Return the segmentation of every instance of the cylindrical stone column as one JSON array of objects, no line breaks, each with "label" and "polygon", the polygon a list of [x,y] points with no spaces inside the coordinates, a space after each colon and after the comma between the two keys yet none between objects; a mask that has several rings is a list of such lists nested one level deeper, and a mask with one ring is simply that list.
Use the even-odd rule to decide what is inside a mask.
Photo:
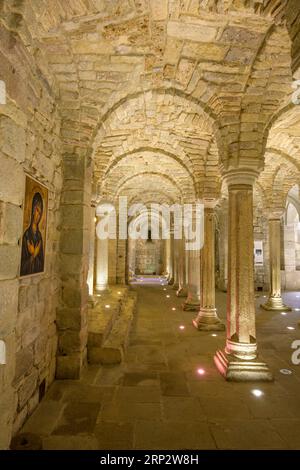
[{"label": "cylindrical stone column", "polygon": [[169,251],[169,275],[168,282],[170,285],[173,284],[174,280],[174,233],[172,229],[170,229]]},{"label": "cylindrical stone column", "polygon": [[221,331],[225,329],[225,325],[222,323],[217,314],[217,310],[215,306],[215,220],[214,209],[216,202],[212,200],[210,201],[204,201],[205,208],[204,211],[204,243],[201,256],[201,307],[197,318],[193,320],[193,324],[197,329],[207,331]]},{"label": "cylindrical stone column", "polygon": [[108,239],[104,239],[104,240],[97,238],[97,250],[96,273],[96,291],[102,291],[108,289]]},{"label": "cylindrical stone column", "polygon": [[273,311],[290,311],[291,307],[284,305],[281,294],[281,272],[280,267],[281,231],[281,213],[273,213],[269,218],[269,248],[270,270],[270,288],[269,297],[266,303],[261,305],[262,309]]},{"label": "cylindrical stone column", "polygon": [[253,252],[254,248],[253,229],[253,186],[257,173],[250,171],[232,172],[226,175],[226,180],[228,185],[229,205],[228,270],[227,323],[227,337],[225,351],[218,351],[215,356],[215,362],[219,370],[227,380],[243,381],[254,380],[272,380],[272,376],[266,364],[258,361],[257,356],[256,330],[255,323],[254,280],[254,261]]},{"label": "cylindrical stone column", "polygon": [[179,244],[180,240],[176,239],[174,239],[173,244],[173,282],[172,289],[176,290],[177,291],[179,287],[178,274],[178,268],[179,248]]},{"label": "cylindrical stone column", "polygon": [[188,250],[188,289],[187,298],[183,305],[183,311],[198,311],[200,307],[200,250],[196,249],[194,250]]},{"label": "cylindrical stone column", "polygon": [[186,274],[186,269],[185,248],[185,241],[183,237],[182,240],[178,240],[178,250],[179,248],[178,257],[178,280],[179,286],[177,292],[177,296],[180,297],[186,297],[187,295]]},{"label": "cylindrical stone column", "polygon": [[94,290],[94,278],[95,256],[95,250],[96,228],[96,220],[95,206],[91,205],[91,214],[90,233],[89,254],[89,264],[88,277],[87,282],[89,290],[89,296],[93,296]]}]

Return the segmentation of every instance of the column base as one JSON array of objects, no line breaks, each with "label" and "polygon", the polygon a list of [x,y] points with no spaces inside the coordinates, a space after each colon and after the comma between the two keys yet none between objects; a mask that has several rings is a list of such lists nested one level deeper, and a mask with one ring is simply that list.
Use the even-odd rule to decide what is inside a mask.
[{"label": "column base", "polygon": [[98,293],[102,293],[110,291],[109,290],[109,285],[107,284],[97,284],[95,288],[96,294]]},{"label": "column base", "polygon": [[179,288],[176,293],[177,297],[187,297],[187,289],[185,288]]},{"label": "column base", "polygon": [[179,286],[178,282],[177,284],[173,283],[172,288],[172,289],[177,291],[179,287]]},{"label": "column base", "polygon": [[225,326],[218,317],[216,311],[216,309],[207,309],[201,308],[197,318],[194,319],[193,322],[194,327],[200,331],[223,331],[225,330]]},{"label": "column base", "polygon": [[88,305],[93,308],[95,308],[99,302],[99,298],[97,296],[93,295],[89,295],[88,301]]},{"label": "column base", "polygon": [[199,303],[195,303],[187,299],[187,301],[183,303],[182,307],[184,311],[199,311],[200,305]]},{"label": "column base", "polygon": [[260,306],[265,310],[270,311],[291,311],[292,309],[288,306],[284,304],[282,298],[280,297],[269,297],[269,298],[265,304],[261,304]]},{"label": "column base", "polygon": [[258,381],[265,382],[269,382],[274,380],[271,372],[268,367],[266,363],[258,361],[257,359],[251,360],[245,360],[239,359],[234,356],[227,353],[223,351],[217,351],[214,357],[214,361],[217,368],[227,381],[244,382],[252,382]]}]

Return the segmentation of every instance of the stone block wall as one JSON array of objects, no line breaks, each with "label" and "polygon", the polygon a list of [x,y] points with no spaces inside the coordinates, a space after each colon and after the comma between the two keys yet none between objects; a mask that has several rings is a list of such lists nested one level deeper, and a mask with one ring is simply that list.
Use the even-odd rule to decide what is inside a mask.
[{"label": "stone block wall", "polygon": [[[60,120],[56,102],[55,90],[46,73],[46,66],[37,48],[36,55],[28,53],[29,44],[27,39],[26,48],[20,37],[12,31],[13,27],[12,23],[6,28],[4,24],[0,27],[0,78],[6,85],[6,103],[0,104],[0,338],[6,345],[6,363],[0,366],[0,449],[8,448],[12,434],[17,432],[38,403],[43,389],[49,387],[55,376],[57,343],[57,337],[55,319],[60,293],[59,265],[58,252],[59,247],[60,197],[62,182],[60,134]],[[34,276],[20,279],[19,275],[23,224],[23,210],[26,172],[49,188],[48,228],[46,241],[45,272]]]},{"label": "stone block wall", "polygon": [[154,240],[150,243],[145,240],[137,240],[136,266],[136,274],[161,274],[162,270],[162,247],[161,240]]}]

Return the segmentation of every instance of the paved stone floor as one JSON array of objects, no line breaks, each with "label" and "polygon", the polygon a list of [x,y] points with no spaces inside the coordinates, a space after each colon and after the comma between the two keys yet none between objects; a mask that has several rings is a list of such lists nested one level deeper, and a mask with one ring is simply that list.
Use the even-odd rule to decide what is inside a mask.
[{"label": "paved stone floor", "polygon": [[[125,363],[121,366],[107,367],[92,366],[87,369],[81,381],[56,381],[34,414],[25,425],[24,430],[39,433],[43,438],[43,449],[300,449],[300,367],[291,364],[291,343],[300,337],[299,321],[300,312],[294,310],[284,315],[257,310],[258,341],[261,355],[268,363],[276,377],[274,383],[261,384],[229,383],[220,376],[213,363],[214,352],[225,344],[225,333],[210,334],[196,331],[191,324],[194,313],[181,311],[182,299],[178,299],[170,286],[135,286],[139,295],[137,315]],[[285,301],[294,307],[300,307],[300,293],[287,293]],[[226,295],[218,292],[217,301],[219,315],[224,319]],[[251,393],[253,389],[260,389],[264,394],[258,398]],[[292,370],[292,375],[281,374],[280,369]],[[204,370],[203,376],[196,373],[199,368]],[[257,298],[258,305],[265,298]],[[288,326],[296,328],[289,331]]]}]

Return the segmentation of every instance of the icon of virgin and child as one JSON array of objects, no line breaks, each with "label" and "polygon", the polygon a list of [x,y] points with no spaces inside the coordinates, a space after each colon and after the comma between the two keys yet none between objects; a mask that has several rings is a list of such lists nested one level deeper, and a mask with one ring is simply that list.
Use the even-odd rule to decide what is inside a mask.
[{"label": "icon of virgin and child", "polygon": [[20,276],[26,276],[44,272],[45,258],[46,215],[47,213],[47,189],[35,181],[28,177],[26,177],[26,188],[24,210],[23,234],[22,241],[21,263]]}]

